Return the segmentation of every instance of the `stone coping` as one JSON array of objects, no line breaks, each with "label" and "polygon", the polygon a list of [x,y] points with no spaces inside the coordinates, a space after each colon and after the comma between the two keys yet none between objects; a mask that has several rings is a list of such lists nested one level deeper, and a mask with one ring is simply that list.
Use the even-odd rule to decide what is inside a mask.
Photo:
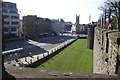
[{"label": "stone coping", "polygon": [[114,32],[120,32],[117,30],[111,30],[98,27],[95,27],[96,33],[98,34],[97,32],[99,31],[99,35],[106,35],[108,38],[108,34]]},{"label": "stone coping", "polygon": [[120,44],[120,32],[113,32],[115,33],[108,34],[109,39],[110,39],[115,42],[115,43]]},{"label": "stone coping", "polygon": [[118,30],[106,30],[108,31],[104,31],[103,34],[104,35],[108,38],[108,34],[116,32],[118,32]]},{"label": "stone coping", "polygon": [[95,28],[95,29],[100,31],[101,30],[104,28],[96,27]]},{"label": "stone coping", "polygon": [[10,66],[6,68],[6,70],[8,73],[16,78],[117,78],[117,75],[110,75],[112,76],[104,74],[99,74],[87,73],[77,72],[73,72],[59,71],[55,71],[45,70],[36,68],[32,68],[20,67],[16,67]]},{"label": "stone coping", "polygon": [[104,32],[109,31],[108,29],[102,29],[101,32],[102,36]]},{"label": "stone coping", "polygon": [[[120,42],[119,38],[120,40],[120,32],[118,30],[114,30],[104,29],[99,27],[95,27],[96,32],[95,35],[96,33],[98,40],[99,38],[102,42],[101,38],[102,38],[105,36],[107,38],[109,38],[115,42],[118,42],[116,43]],[[99,37],[100,35],[101,37]],[[102,37],[102,36],[103,36],[103,37]]]}]

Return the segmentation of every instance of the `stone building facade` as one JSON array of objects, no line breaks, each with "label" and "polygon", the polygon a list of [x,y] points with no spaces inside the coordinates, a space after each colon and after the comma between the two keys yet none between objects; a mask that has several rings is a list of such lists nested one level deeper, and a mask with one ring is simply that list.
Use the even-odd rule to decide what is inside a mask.
[{"label": "stone building facade", "polygon": [[25,37],[30,38],[39,38],[44,36],[48,36],[52,34],[51,25],[51,20],[47,18],[42,18],[38,17],[35,15],[27,15],[29,16],[24,16],[22,21],[23,33]]},{"label": "stone building facade", "polygon": [[63,19],[58,20],[54,19],[52,20],[52,24],[51,28],[53,32],[59,35],[60,33],[69,32],[71,31],[72,23],[73,22],[67,22],[63,21]]},{"label": "stone building facade", "polygon": [[59,34],[64,32],[65,22],[64,22],[57,20],[52,20],[52,23],[51,28],[53,32],[59,35]]},{"label": "stone building facade", "polygon": [[72,23],[73,22],[65,22],[64,32],[65,31],[66,32],[71,31]]},{"label": "stone building facade", "polygon": [[116,30],[114,30],[102,29],[97,27],[95,28],[94,41],[94,49],[93,64],[93,72],[96,73],[105,74],[114,75],[119,73],[120,67],[120,32]]}]

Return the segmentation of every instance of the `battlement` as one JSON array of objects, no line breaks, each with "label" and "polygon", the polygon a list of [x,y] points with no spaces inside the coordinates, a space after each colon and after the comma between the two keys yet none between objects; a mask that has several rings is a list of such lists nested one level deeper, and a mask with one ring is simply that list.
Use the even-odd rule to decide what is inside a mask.
[{"label": "battlement", "polygon": [[96,73],[105,74],[114,75],[119,73],[120,57],[120,32],[116,30],[112,30],[104,29],[96,27],[95,29],[94,36],[94,49],[93,64],[93,72]]}]

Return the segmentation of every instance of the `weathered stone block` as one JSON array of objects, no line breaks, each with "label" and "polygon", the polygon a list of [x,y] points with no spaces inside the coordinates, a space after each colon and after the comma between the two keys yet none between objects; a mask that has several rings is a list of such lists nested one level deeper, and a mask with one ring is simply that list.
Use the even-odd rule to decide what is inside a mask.
[{"label": "weathered stone block", "polygon": [[103,32],[103,39],[104,37],[103,41],[104,39],[103,43],[104,49],[104,53],[108,53],[109,42],[108,35],[109,34],[116,32],[118,31],[116,30],[107,30]]},{"label": "weathered stone block", "polygon": [[101,41],[103,46],[104,36],[104,32],[109,30],[107,29],[102,29],[101,32]]},{"label": "weathered stone block", "polygon": [[119,44],[118,56],[119,62],[120,60],[120,46]]},{"label": "weathered stone block", "polygon": [[120,32],[114,32],[116,33],[112,33],[108,35],[109,39],[110,39],[115,43],[120,45]]},{"label": "weathered stone block", "polygon": [[99,42],[101,38],[101,36],[100,38],[102,28],[96,27],[95,29],[95,33],[98,40]]}]

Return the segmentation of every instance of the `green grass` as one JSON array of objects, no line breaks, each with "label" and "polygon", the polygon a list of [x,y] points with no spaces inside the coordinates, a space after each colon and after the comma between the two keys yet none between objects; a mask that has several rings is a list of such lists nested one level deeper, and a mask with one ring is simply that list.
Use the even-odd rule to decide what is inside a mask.
[{"label": "green grass", "polygon": [[92,55],[92,50],[87,49],[87,40],[85,39],[79,39],[72,44],[59,53],[55,56],[41,65],[36,68],[51,70],[57,70],[66,71],[79,72],[83,72],[92,73],[92,66],[93,68],[92,61],[92,57],[93,53]]}]

